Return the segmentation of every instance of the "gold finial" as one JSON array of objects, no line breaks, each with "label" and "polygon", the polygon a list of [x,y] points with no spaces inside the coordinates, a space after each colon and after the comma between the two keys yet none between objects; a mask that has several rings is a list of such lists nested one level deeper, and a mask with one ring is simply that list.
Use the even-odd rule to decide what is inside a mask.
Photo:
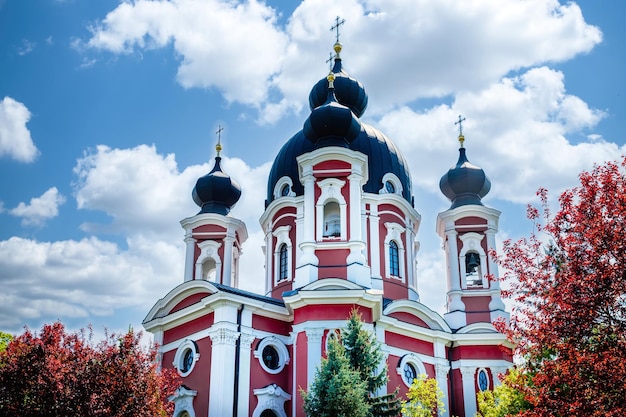
[{"label": "gold finial", "polygon": [[342,50],[342,44],[338,42],[336,42],[333,47],[334,50],[336,54],[335,58],[338,59],[340,58],[340,53]]},{"label": "gold finial", "polygon": [[217,153],[217,157],[219,157],[222,149],[221,140],[221,132],[225,129],[220,125],[218,125],[218,129],[216,132],[216,133],[218,136],[218,141],[215,148]]},{"label": "gold finial", "polygon": [[334,88],[334,83],[335,77],[331,70],[331,72],[328,74],[327,79],[329,84],[329,88]]},{"label": "gold finial", "polygon": [[454,123],[455,125],[458,124],[459,126],[459,134],[458,138],[460,145],[461,148],[465,147],[464,146],[464,142],[465,140],[462,129],[462,122],[466,120],[466,118],[459,115],[458,117],[458,121]]}]

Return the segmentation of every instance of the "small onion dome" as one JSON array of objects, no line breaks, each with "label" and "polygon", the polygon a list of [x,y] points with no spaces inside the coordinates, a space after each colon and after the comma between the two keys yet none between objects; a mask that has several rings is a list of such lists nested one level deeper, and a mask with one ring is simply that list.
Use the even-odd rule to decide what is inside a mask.
[{"label": "small onion dome", "polygon": [[[452,203],[450,209],[465,205],[483,205],[481,199],[490,191],[491,183],[487,177],[483,169],[470,163],[467,158],[465,149],[462,145],[459,149],[459,158],[457,164],[453,167],[441,178],[439,186],[442,192]],[[458,139],[462,142],[463,136]]]},{"label": "small onion dome", "polygon": [[192,193],[193,200],[201,209],[199,213],[214,213],[223,215],[227,215],[232,207],[236,204],[241,195],[241,188],[237,182],[233,180],[221,170],[220,162],[222,157],[217,156],[215,159],[215,164],[210,173],[198,179]]},{"label": "small onion dome", "polygon": [[326,102],[313,110],[309,117],[304,123],[303,132],[307,139],[314,143],[317,147],[328,146],[340,146],[347,147],[349,143],[353,141],[361,131],[361,125],[358,119],[349,108],[337,102],[334,92],[334,74],[330,73],[327,78],[329,83]]},{"label": "small onion dome", "polygon": [[[342,48],[341,44],[337,42],[333,47],[336,53],[334,65],[332,71],[335,77],[334,84],[336,98],[337,102],[351,109],[354,114],[360,118],[365,111],[368,103],[368,97],[365,91],[363,84],[348,75],[342,68],[342,61],[339,54]],[[326,102],[329,83],[327,78],[323,78],[315,84],[310,93],[309,98],[310,109],[313,110]]]}]

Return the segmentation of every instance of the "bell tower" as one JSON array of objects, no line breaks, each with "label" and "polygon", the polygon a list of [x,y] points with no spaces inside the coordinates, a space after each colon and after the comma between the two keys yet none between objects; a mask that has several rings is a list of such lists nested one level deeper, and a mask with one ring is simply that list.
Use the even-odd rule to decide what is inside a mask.
[{"label": "bell tower", "polygon": [[185,231],[186,252],[185,263],[185,281],[202,279],[233,287],[238,287],[238,274],[239,259],[242,253],[241,248],[247,237],[247,230],[245,225],[242,221],[231,216],[230,211],[240,198],[241,190],[239,184],[222,171],[220,153],[222,149],[221,140],[222,126],[217,130],[218,140],[214,167],[208,174],[198,179],[192,193],[193,200],[201,208],[199,213],[194,216],[181,220],[181,224]]},{"label": "bell tower", "polygon": [[451,202],[450,208],[437,216],[437,232],[442,239],[447,263],[447,312],[443,315],[451,328],[456,330],[471,324],[483,322],[490,323],[498,317],[508,318],[500,293],[498,268],[490,252],[496,248],[495,238],[498,228],[500,212],[483,204],[481,199],[490,191],[491,183],[481,168],[469,162],[467,158],[462,129],[462,122],[466,119],[459,117],[459,160],[440,180],[440,190]]}]

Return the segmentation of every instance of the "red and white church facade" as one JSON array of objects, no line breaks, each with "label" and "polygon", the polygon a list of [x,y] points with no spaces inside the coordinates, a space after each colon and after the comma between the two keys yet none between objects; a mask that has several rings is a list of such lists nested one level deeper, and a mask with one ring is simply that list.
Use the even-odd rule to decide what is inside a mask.
[{"label": "red and white church facade", "polygon": [[513,364],[506,338],[490,324],[497,318],[508,319],[497,282],[498,270],[492,257],[500,212],[481,202],[491,185],[483,170],[467,161],[462,135],[458,162],[441,178],[440,189],[451,202],[450,208],[438,215],[436,229],[443,242],[447,268],[447,306],[443,317],[420,302],[416,258],[419,246],[416,238],[421,218],[414,205],[409,164],[389,138],[360,119],[368,103],[363,85],[343,71],[340,43],[335,44],[334,69],[314,86],[309,97],[311,112],[302,129],[286,142],[275,160],[269,176],[265,209],[260,220],[265,236],[265,264],[255,279],[265,279],[265,294],[256,294],[238,289],[241,248],[247,237],[246,225],[229,213],[243,190],[220,168],[219,145],[214,169],[197,182],[192,195],[201,212],[180,222],[185,231],[186,252],[184,280],[155,304],[143,322],[160,345],[162,366],[176,368],[184,382],[174,395],[175,417],[223,416],[284,417],[305,416],[299,388],[307,389],[325,352],[328,338],[344,327],[352,310],[357,307],[365,325],[381,344],[388,371],[388,383],[381,393],[397,389],[403,397],[414,377],[422,373],[436,379],[445,396],[446,411],[440,415],[473,416],[477,408],[476,392],[498,386],[498,376]]}]

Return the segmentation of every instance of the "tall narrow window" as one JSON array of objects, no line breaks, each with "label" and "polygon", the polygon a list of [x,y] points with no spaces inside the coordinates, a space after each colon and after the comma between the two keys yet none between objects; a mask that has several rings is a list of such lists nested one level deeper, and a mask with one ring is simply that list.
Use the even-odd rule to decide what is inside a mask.
[{"label": "tall narrow window", "polygon": [[280,248],[279,259],[279,282],[288,278],[288,250],[287,245],[283,243]]},{"label": "tall narrow window", "polygon": [[323,237],[337,237],[341,236],[341,225],[339,204],[336,202],[328,202],[324,207],[324,222]]},{"label": "tall narrow window", "polygon": [[389,275],[398,277],[400,276],[399,267],[399,253],[398,246],[396,242],[392,240],[389,244],[389,270],[390,268]]},{"label": "tall narrow window", "polygon": [[467,286],[481,286],[482,284],[480,255],[475,252],[468,252],[465,256],[466,276]]}]

